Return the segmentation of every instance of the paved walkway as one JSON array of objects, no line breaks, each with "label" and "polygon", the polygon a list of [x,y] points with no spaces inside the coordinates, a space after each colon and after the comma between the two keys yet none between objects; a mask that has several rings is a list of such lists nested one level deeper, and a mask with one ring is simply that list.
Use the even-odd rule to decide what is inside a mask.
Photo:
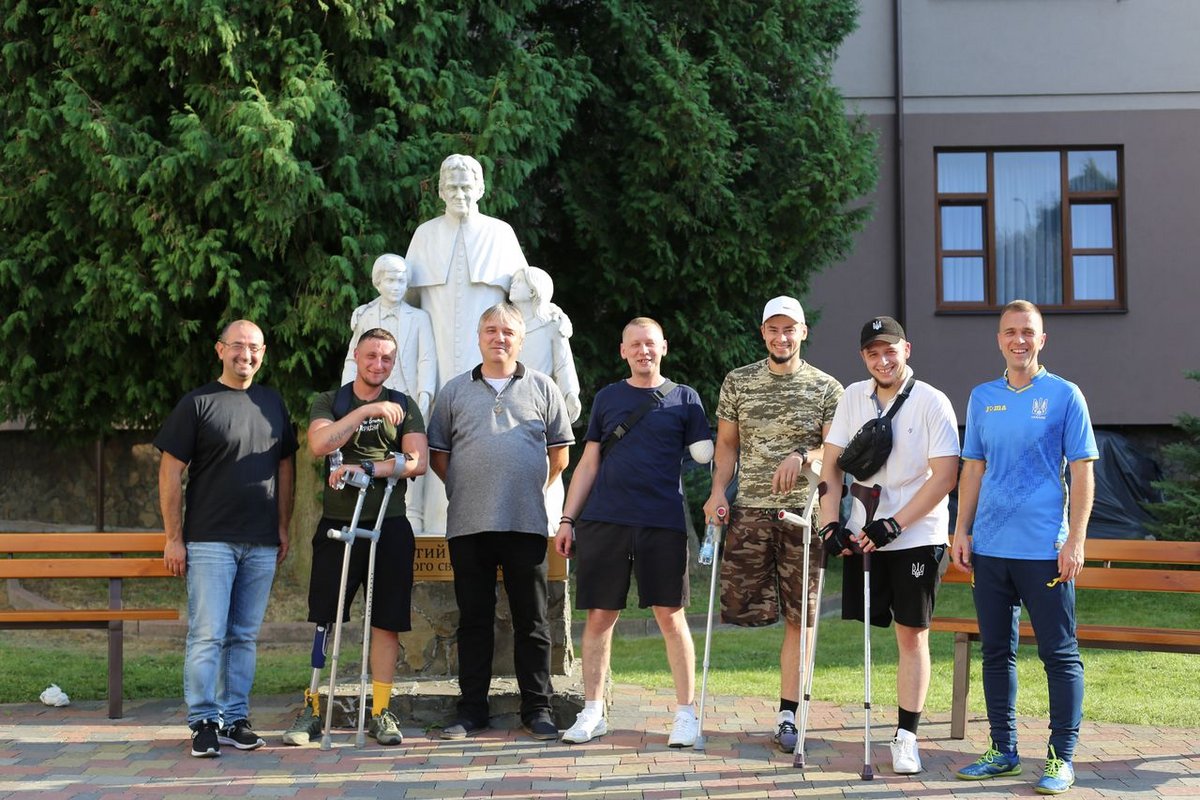
[{"label": "paved walkway", "polygon": [[[1044,721],[1021,720],[1021,736],[1027,756],[1025,775],[977,783],[955,781],[951,768],[973,759],[986,746],[983,722],[972,718],[967,741],[949,740],[947,715],[936,715],[921,728],[924,774],[905,777],[891,775],[887,743],[894,709],[877,712],[887,720],[874,726],[874,781],[864,782],[859,777],[863,764],[862,709],[814,703],[807,770],[793,769],[791,757],[774,751],[768,738],[775,711],[765,700],[720,697],[710,706],[706,752],[669,750],[665,744],[673,699],[668,695],[620,685],[616,690],[611,733],[585,746],[533,742],[516,731],[493,731],[464,742],[441,742],[416,729],[406,729],[402,747],[354,749],[352,732],[337,733],[332,751],[279,746],[278,733],[290,723],[293,698],[255,697],[255,727],[269,740],[266,748],[247,753],[226,748],[220,759],[191,759],[185,748],[182,704],[177,701],[127,701],[125,720],[107,720],[103,702],[84,702],[61,709],[29,704],[0,706],[0,798],[36,796],[37,800],[226,797],[328,798],[333,797],[392,798],[685,798],[848,797],[983,798],[1031,797],[1041,766],[1039,752],[1046,733]],[[1076,764],[1079,781],[1068,798],[1200,798],[1200,731],[1086,723]]]}]

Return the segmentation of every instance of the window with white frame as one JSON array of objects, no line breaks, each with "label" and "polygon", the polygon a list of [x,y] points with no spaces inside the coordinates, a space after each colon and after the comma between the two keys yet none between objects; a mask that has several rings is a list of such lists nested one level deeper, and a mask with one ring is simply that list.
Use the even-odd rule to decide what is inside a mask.
[{"label": "window with white frame", "polygon": [[937,150],[936,156],[937,216],[936,221],[938,310],[995,309],[1014,299],[1025,298],[1048,310],[1118,310],[1124,308],[1121,238],[1121,149],[1089,147],[1085,148]]}]

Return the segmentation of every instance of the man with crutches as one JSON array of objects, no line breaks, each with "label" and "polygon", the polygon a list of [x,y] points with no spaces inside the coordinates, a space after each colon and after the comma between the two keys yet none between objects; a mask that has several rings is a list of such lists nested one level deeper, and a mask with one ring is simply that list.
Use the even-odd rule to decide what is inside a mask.
[{"label": "man with crutches", "polygon": [[[867,321],[860,334],[860,354],[871,378],[846,387],[826,439],[822,479],[827,486],[841,486],[846,472],[853,476],[851,516],[844,527],[839,523],[839,494],[829,491],[821,501],[821,536],[829,553],[845,557],[843,576],[843,618],[863,621],[865,626],[887,627],[894,618],[899,657],[897,672],[898,722],[891,746],[893,772],[910,775],[922,770],[916,735],[930,679],[928,633],[948,538],[948,495],[957,480],[959,446],[955,413],[945,394],[916,379],[907,364],[912,349],[900,324],[886,315]],[[863,779],[871,778],[869,628],[864,628],[865,711]]]},{"label": "man with crutches", "polygon": [[800,515],[807,504],[814,483],[803,475],[805,466],[822,458],[822,444],[843,389],[835,379],[800,358],[801,345],[808,334],[803,311],[797,299],[783,296],[770,300],[764,308],[760,330],[768,354],[766,359],[732,370],[724,379],[717,408],[718,427],[712,491],[704,506],[706,522],[718,522],[717,510],[727,506],[726,490],[738,465],[738,494],[730,510],[720,574],[723,622],[745,626],[764,626],[777,622],[782,612],[785,623],[780,653],[780,700],[774,740],[781,751],[792,754],[797,742],[796,714],[800,703],[800,641],[807,625],[809,638],[818,614],[814,598],[818,548],[810,548],[810,581],[803,585],[804,538],[778,520],[780,508]]},{"label": "man with crutches", "polygon": [[595,395],[583,454],[573,473],[554,544],[563,557],[576,557],[576,608],[588,610],[582,645],[585,707],[561,739],[568,744],[583,743],[607,732],[603,695],[609,663],[613,629],[626,602],[632,574],[637,578],[640,607],[651,607],[662,635],[675,686],[677,709],[668,745],[677,749],[695,744],[698,726],[694,706],[694,648],[685,614],[688,601],[688,537],[681,481],[682,460],[685,449],[698,464],[710,462],[713,451],[710,429],[700,398],[693,388],[675,384],[661,375],[661,362],[668,348],[659,323],[643,316],[631,320],[623,330],[619,352],[630,368],[631,377],[604,387]]},{"label": "man with crutches", "polygon": [[[372,707],[367,729],[379,744],[394,745],[403,742],[397,719],[388,709],[398,650],[397,632],[411,630],[410,613],[414,536],[405,514],[404,494],[405,480],[423,474],[427,469],[428,450],[423,419],[415,402],[383,385],[394,367],[397,343],[390,331],[376,328],[363,333],[354,351],[357,372],[353,383],[318,395],[312,406],[307,444],[314,456],[330,456],[328,482],[323,501],[323,515],[316,525],[309,590],[309,621],[318,624],[313,647],[313,672],[303,708],[283,737],[284,744],[305,745],[321,734],[322,728],[316,691],[327,648],[326,640],[336,620],[348,621],[350,601],[372,575],[381,590],[373,596],[369,630],[368,658],[372,680]],[[356,530],[358,519],[379,520],[377,543],[367,536],[355,536],[350,548],[339,538],[329,538],[328,531]],[[398,478],[385,509],[387,478]],[[365,494],[353,489],[365,477],[369,482]],[[376,559],[371,571],[372,549]]]}]

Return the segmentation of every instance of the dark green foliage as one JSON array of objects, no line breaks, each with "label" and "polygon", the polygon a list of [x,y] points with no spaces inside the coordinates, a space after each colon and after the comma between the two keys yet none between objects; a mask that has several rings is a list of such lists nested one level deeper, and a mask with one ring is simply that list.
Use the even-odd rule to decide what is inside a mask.
[{"label": "dark green foliage", "polygon": [[262,324],[270,347],[261,380],[282,389],[296,417],[304,418],[310,393],[337,381],[352,308],[372,296],[369,265],[380,251],[404,252],[415,225],[443,210],[436,195],[437,165],[450,152],[473,153],[484,164],[488,185],[483,209],[513,223],[530,259],[556,276],[559,302],[573,317],[586,392],[623,370],[615,354],[619,326],[638,312],[661,317],[672,343],[670,374],[698,385],[710,399],[725,369],[759,356],[754,327],[762,300],[783,291],[802,293],[812,272],[844,255],[865,212],[848,208],[873,185],[872,140],[845,113],[828,79],[835,48],[853,25],[853,0],[773,2],[555,2],[488,0],[459,4],[358,0],[303,3],[160,0],[49,4],[3,0],[0,94],[0,415],[64,433],[93,434],[115,425],[155,426],[183,392],[217,375],[213,343],[222,323],[245,316]]},{"label": "dark green foliage", "polygon": [[[1154,487],[1162,491],[1165,500],[1148,506],[1158,521],[1150,525],[1158,538],[1185,541],[1200,541],[1200,418],[1189,414],[1182,414],[1176,424],[1183,436],[1181,440],[1163,447],[1163,456],[1171,463],[1169,473],[1178,477],[1152,483]],[[1192,372],[1187,374],[1190,380],[1200,381],[1200,372]]]}]

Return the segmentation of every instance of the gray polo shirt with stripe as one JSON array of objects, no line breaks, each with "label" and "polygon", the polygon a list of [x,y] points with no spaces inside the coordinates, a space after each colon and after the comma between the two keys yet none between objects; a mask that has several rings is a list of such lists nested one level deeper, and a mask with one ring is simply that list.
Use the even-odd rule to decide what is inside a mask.
[{"label": "gray polo shirt with stripe", "polygon": [[482,376],[481,366],[450,379],[438,393],[428,426],[429,449],[450,454],[445,486],[448,500],[447,538],[488,531],[515,531],[548,535],[544,490],[548,473],[547,449],[575,443],[563,395],[551,378],[518,362],[516,372],[498,394]]}]

